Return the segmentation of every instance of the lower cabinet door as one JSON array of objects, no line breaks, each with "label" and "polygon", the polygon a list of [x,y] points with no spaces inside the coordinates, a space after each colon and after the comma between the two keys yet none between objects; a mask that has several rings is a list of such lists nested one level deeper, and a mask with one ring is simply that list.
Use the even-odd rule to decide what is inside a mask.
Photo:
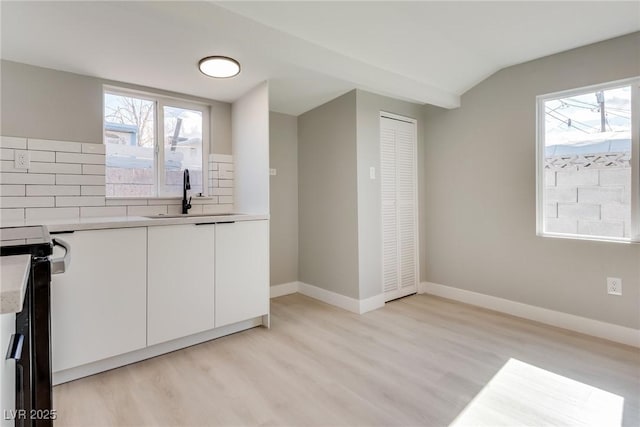
[{"label": "lower cabinet door", "polygon": [[59,236],[71,245],[71,262],[66,272],[52,277],[51,294],[52,350],[52,367],[55,372],[79,366],[146,347],[146,250],[147,228],[127,228],[123,229],[84,231]]},{"label": "lower cabinet door", "polygon": [[215,258],[216,262],[215,281],[216,296],[215,301],[215,326],[218,327],[268,314],[269,310],[269,221],[266,220],[216,224],[216,239]]},{"label": "lower cabinet door", "polygon": [[213,224],[195,225],[196,224],[157,226],[148,228],[148,331],[147,339],[148,346],[179,338],[214,328],[214,239],[215,229]]}]

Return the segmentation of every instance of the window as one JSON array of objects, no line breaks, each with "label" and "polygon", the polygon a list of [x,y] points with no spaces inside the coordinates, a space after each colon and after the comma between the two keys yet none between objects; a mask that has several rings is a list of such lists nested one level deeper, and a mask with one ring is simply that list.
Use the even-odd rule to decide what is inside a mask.
[{"label": "window", "polygon": [[572,237],[599,240],[640,241],[639,176],[639,135],[640,115],[639,79],[624,81],[546,95],[538,97],[537,227],[539,235]]},{"label": "window", "polygon": [[206,182],[204,162],[208,157],[209,145],[208,133],[209,111],[208,106],[145,94],[107,89],[104,93],[104,141],[106,148],[106,175],[105,180],[107,197],[174,197],[182,195],[183,170],[189,169],[192,194],[205,193],[207,187],[202,183]]}]

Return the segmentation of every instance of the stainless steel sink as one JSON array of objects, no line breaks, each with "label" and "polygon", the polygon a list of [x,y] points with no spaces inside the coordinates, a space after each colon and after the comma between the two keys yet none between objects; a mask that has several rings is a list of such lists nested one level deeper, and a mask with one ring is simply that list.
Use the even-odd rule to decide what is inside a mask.
[{"label": "stainless steel sink", "polygon": [[149,216],[144,216],[145,218],[154,219],[162,219],[179,218],[202,217],[224,216],[239,215],[238,213],[209,213],[207,214],[175,214],[171,215],[167,214],[161,214]]}]

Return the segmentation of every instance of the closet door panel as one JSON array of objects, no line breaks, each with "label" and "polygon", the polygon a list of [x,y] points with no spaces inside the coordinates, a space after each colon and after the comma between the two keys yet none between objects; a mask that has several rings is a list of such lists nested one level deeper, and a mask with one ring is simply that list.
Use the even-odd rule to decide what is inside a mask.
[{"label": "closet door panel", "polygon": [[416,160],[417,152],[415,123],[383,117],[381,117],[380,139],[381,153],[381,163],[380,168],[381,184],[383,259],[383,280],[385,299],[389,300],[417,292],[417,268],[418,264],[417,247],[417,169]]}]

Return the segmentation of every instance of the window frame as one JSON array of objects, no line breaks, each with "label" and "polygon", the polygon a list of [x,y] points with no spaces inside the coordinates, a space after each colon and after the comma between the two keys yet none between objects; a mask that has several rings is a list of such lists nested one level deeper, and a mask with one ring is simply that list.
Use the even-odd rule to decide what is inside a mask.
[{"label": "window frame", "polygon": [[202,112],[202,139],[201,143],[202,159],[202,197],[209,197],[208,190],[208,167],[211,142],[210,138],[211,106],[207,103],[149,92],[109,85],[103,85],[102,125],[103,139],[104,144],[105,119],[104,106],[105,94],[132,97],[154,102],[154,127],[153,131],[154,139],[154,183],[152,196],[107,196],[107,199],[179,199],[183,197],[168,193],[164,189],[165,156],[164,149],[164,107],[173,107]]},{"label": "window frame", "polygon": [[[535,164],[536,170],[536,235],[540,237],[546,237],[594,241],[602,241],[624,243],[640,243],[640,76],[630,78],[554,92],[536,96],[536,160]],[[544,232],[544,192],[545,136],[545,102],[552,100],[585,94],[586,93],[619,88],[631,86],[631,198],[630,202],[631,212],[631,230],[629,238],[622,238],[562,233]]]}]

